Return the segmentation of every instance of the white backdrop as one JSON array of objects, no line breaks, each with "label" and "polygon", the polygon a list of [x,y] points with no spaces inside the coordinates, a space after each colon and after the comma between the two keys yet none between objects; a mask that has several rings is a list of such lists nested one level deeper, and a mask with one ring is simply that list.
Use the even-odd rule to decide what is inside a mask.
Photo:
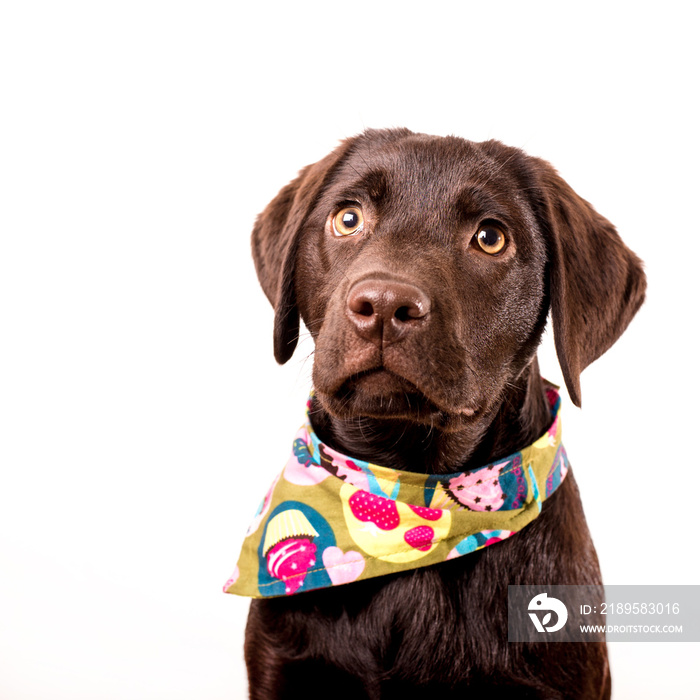
[{"label": "white backdrop", "polygon": [[[258,287],[248,247],[253,218],[300,167],[325,155],[340,139],[370,127],[398,126],[478,140],[496,138],[551,161],[574,188],[617,226],[624,239],[647,263],[649,300],[618,345],[582,375],[583,410],[564,403],[565,437],[607,583],[700,583],[696,531],[697,323],[698,50],[689,3],[400,2],[280,3],[166,2],[27,2],[4,3],[0,12],[0,436],[0,698],[4,700],[167,700],[243,698],[247,691],[241,650],[248,602],[220,592],[236,561],[243,532],[266,485],[284,461],[308,391],[310,340],[305,340],[288,366],[277,368],[272,355],[272,312]],[[699,644],[612,644],[615,699],[699,698],[696,672]],[[562,381],[549,338],[540,353],[544,374]]]}]

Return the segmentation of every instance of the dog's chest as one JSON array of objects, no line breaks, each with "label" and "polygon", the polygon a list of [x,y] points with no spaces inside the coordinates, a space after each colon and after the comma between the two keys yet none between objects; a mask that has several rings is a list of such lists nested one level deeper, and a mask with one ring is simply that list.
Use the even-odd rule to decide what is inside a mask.
[{"label": "dog's chest", "polygon": [[[471,669],[483,668],[488,665],[488,651],[493,643],[488,637],[497,635],[504,617],[507,588],[497,582],[508,580],[500,575],[489,589],[483,590],[480,582],[491,577],[485,572],[496,564],[485,560],[485,552],[477,552],[469,557],[433,567],[418,569],[402,574],[364,581],[338,589],[330,589],[289,599],[255,601],[267,610],[266,617],[281,648],[294,649],[296,658],[301,647],[305,658],[322,658],[328,663],[350,673],[371,664],[377,673],[400,673],[402,677],[410,677],[419,669],[422,677],[428,668],[437,677],[467,676]],[[482,659],[479,649],[485,650]],[[503,558],[490,556],[490,560]]]}]

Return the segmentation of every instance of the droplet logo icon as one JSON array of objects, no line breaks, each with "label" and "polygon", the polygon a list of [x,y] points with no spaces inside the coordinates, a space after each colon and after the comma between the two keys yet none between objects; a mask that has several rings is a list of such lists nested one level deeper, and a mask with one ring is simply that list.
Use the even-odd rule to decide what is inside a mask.
[{"label": "droplet logo icon", "polygon": [[[542,633],[547,632],[555,632],[563,628],[568,618],[568,612],[566,607],[563,602],[556,598],[549,596],[544,592],[533,597],[528,605],[529,615],[537,631]],[[556,622],[551,625],[552,617],[552,613],[556,613]],[[547,611],[540,621],[539,613]]]}]

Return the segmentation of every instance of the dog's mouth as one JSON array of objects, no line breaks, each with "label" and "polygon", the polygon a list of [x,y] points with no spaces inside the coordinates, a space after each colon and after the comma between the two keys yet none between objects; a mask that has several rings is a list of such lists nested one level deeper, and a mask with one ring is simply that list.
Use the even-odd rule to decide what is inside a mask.
[{"label": "dog's mouth", "polygon": [[340,418],[348,418],[360,416],[379,419],[408,420],[446,429],[453,427],[476,414],[476,409],[469,408],[451,409],[444,406],[407,379],[383,367],[377,367],[356,373],[346,379],[338,389],[330,393],[317,390],[317,395],[330,414]]}]

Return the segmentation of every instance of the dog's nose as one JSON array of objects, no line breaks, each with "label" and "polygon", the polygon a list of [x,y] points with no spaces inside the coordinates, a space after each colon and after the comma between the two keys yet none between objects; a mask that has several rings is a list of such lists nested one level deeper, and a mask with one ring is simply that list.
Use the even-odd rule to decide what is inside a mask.
[{"label": "dog's nose", "polygon": [[367,279],[354,284],[349,291],[346,302],[348,316],[354,325],[357,333],[363,338],[379,344],[386,344],[394,342],[423,323],[429,314],[431,306],[429,298],[422,290],[413,284],[390,280]]}]

